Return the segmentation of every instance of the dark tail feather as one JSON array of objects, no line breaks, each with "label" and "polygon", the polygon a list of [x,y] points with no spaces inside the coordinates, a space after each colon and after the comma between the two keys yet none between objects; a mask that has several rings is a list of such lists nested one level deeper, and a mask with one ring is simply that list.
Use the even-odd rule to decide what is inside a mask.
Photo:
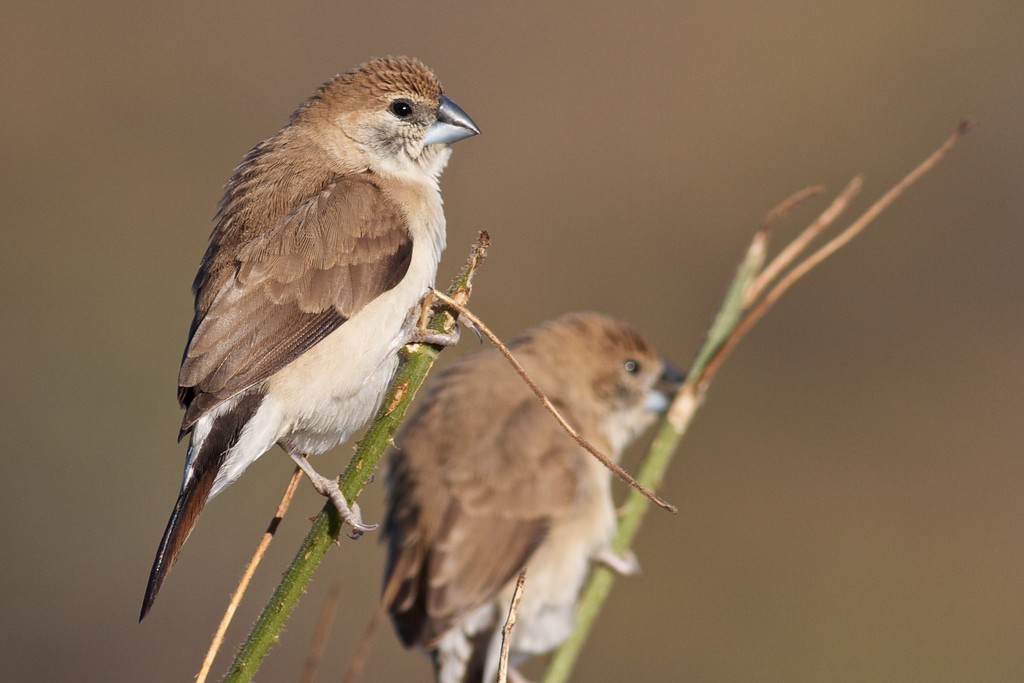
[{"label": "dark tail feather", "polygon": [[140,621],[146,616],[167,574],[173,565],[179,552],[192,530],[208,498],[216,477],[222,466],[228,451],[237,443],[244,427],[256,412],[263,398],[262,392],[253,391],[238,398],[232,406],[217,417],[206,437],[197,443],[194,437],[190,445],[190,460],[193,476],[181,490],[158,549],[150,575],[140,615]]},{"label": "dark tail feather", "polygon": [[200,474],[189,482],[179,495],[158,548],[149,578],[139,619],[143,619],[149,611],[164,580],[174,563],[181,548],[192,531],[207,500],[217,473],[217,468],[210,468]]},{"label": "dark tail feather", "polygon": [[492,631],[485,630],[471,638],[473,653],[469,659],[463,683],[485,683],[484,678],[487,657],[490,643],[493,633]]}]

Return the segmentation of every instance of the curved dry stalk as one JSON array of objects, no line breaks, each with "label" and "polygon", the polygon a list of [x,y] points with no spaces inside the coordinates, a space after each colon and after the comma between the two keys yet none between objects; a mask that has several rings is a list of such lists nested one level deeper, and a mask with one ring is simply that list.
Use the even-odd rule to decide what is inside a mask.
[{"label": "curved dry stalk", "polygon": [[232,595],[221,621],[212,639],[196,679],[196,683],[205,683],[217,653],[222,645],[226,632],[255,572],[290,504],[302,475],[302,470],[296,467],[277,509],[242,576],[236,589]]},{"label": "curved dry stalk", "polygon": [[775,224],[784,218],[794,209],[799,205],[812,198],[823,193],[825,189],[823,186],[808,186],[796,192],[781,202],[768,213],[762,221],[761,230],[768,230]]},{"label": "curved dry stalk", "polygon": [[593,446],[569,424],[532,378],[528,374],[511,352],[485,324],[462,304],[435,290],[433,293],[436,298],[457,311],[468,320],[493,343],[563,428],[577,443],[623,481],[659,506],[671,512],[676,512],[677,508],[663,499],[648,488],[638,483],[635,478]]}]

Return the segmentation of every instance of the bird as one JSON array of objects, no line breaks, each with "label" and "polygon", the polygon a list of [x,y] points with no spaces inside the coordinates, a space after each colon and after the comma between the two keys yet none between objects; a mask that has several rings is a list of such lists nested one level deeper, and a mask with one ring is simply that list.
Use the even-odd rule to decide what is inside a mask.
[{"label": "bird", "polygon": [[[625,574],[639,568],[632,554],[614,554],[608,546],[617,525],[609,471],[565,432],[495,349],[464,356],[439,374],[387,454],[383,539],[387,547],[382,599],[402,643],[431,655],[437,683],[465,683],[495,680],[501,644],[501,630],[519,572],[528,569],[511,644],[511,665],[554,648],[571,633],[578,594],[592,561],[602,562]],[[526,332],[508,346],[527,372],[584,438],[614,459],[656,419],[683,378],[630,324],[605,314],[584,312],[565,315]]]},{"label": "bird", "polygon": [[248,152],[227,183],[193,287],[196,305],[178,377],[178,399],[185,412],[178,438],[189,437],[185,468],[178,496],[159,545],[146,588],[139,621],[145,617],[207,501],[238,479],[250,464],[277,444],[301,467],[318,491],[329,498],[356,535],[376,526],[362,523],[357,506],[349,507],[335,480],[318,475],[306,457],[325,452],[347,438],[373,415],[397,368],[399,348],[410,342],[451,344],[458,336],[429,333],[416,325],[419,302],[434,282],[447,234],[438,179],[452,154],[450,144],[481,132],[469,115],[445,95],[434,73],[416,58],[393,56],[374,59],[328,80],[298,107],[282,128]]}]

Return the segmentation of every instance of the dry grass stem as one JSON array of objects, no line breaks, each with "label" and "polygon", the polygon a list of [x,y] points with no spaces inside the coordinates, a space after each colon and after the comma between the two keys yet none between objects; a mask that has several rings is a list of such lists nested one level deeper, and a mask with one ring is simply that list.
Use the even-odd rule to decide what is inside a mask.
[{"label": "dry grass stem", "polygon": [[516,623],[518,607],[522,597],[527,570],[525,567],[519,574],[511,601],[508,616],[502,630],[502,643],[500,653],[497,683],[506,683],[508,676],[508,662],[510,650],[512,631]]},{"label": "dry grass stem", "polygon": [[526,372],[510,351],[492,331],[476,316],[463,305],[435,289],[434,295],[437,299],[459,312],[460,316],[468,320],[493,343],[568,434],[582,447],[627,484],[661,507],[675,513],[677,508],[660,497],[648,488],[641,485],[627,472],[598,450],[579,434],[565,419],[540,388]]},{"label": "dry grass stem", "polygon": [[196,683],[205,683],[217,653],[223,642],[226,632],[255,572],[263,557],[280,523],[290,504],[302,475],[301,469],[296,468],[275,513],[242,576],[236,589],[232,595],[221,621],[212,639],[199,672],[196,679]]},{"label": "dry grass stem", "polygon": [[332,587],[324,602],[315,628],[306,662],[299,683],[312,683],[322,658],[325,647],[338,607],[341,588],[340,581],[336,581]]},{"label": "dry grass stem", "polygon": [[804,202],[815,196],[822,194],[825,188],[822,186],[810,186],[798,191],[781,202],[768,213],[762,221],[761,230],[768,230],[775,224],[787,216],[791,211]]}]

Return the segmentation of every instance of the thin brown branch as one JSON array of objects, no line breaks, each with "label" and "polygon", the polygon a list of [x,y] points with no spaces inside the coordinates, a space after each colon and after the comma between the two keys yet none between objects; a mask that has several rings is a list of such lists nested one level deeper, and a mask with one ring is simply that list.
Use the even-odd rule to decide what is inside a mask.
[{"label": "thin brown branch", "polygon": [[435,289],[434,296],[447,305],[458,311],[461,316],[468,320],[493,343],[568,434],[581,446],[623,481],[659,506],[672,512],[676,512],[677,508],[660,497],[648,488],[641,485],[627,472],[592,445],[569,424],[545,394],[529,375],[510,351],[492,331],[476,316],[463,305]]},{"label": "thin brown branch", "polygon": [[302,470],[296,467],[277,509],[242,576],[236,589],[232,595],[221,621],[213,637],[196,679],[196,683],[205,683],[217,653],[223,642],[226,632],[256,570],[261,561],[289,506],[302,475]]},{"label": "thin brown branch", "polygon": [[340,581],[335,581],[322,606],[310,645],[309,651],[299,683],[312,683],[320,664],[328,637],[338,608],[341,585]]},{"label": "thin brown branch", "polygon": [[813,197],[821,194],[825,191],[823,186],[809,186],[796,192],[781,202],[768,213],[763,220],[760,228],[762,231],[768,230],[776,223],[786,216],[799,205]]},{"label": "thin brown branch", "polygon": [[518,577],[511,601],[508,616],[502,630],[502,638],[497,679],[497,683],[506,683],[508,676],[508,661],[510,652],[512,631],[516,623],[518,607],[522,597],[527,570],[524,566]]}]

